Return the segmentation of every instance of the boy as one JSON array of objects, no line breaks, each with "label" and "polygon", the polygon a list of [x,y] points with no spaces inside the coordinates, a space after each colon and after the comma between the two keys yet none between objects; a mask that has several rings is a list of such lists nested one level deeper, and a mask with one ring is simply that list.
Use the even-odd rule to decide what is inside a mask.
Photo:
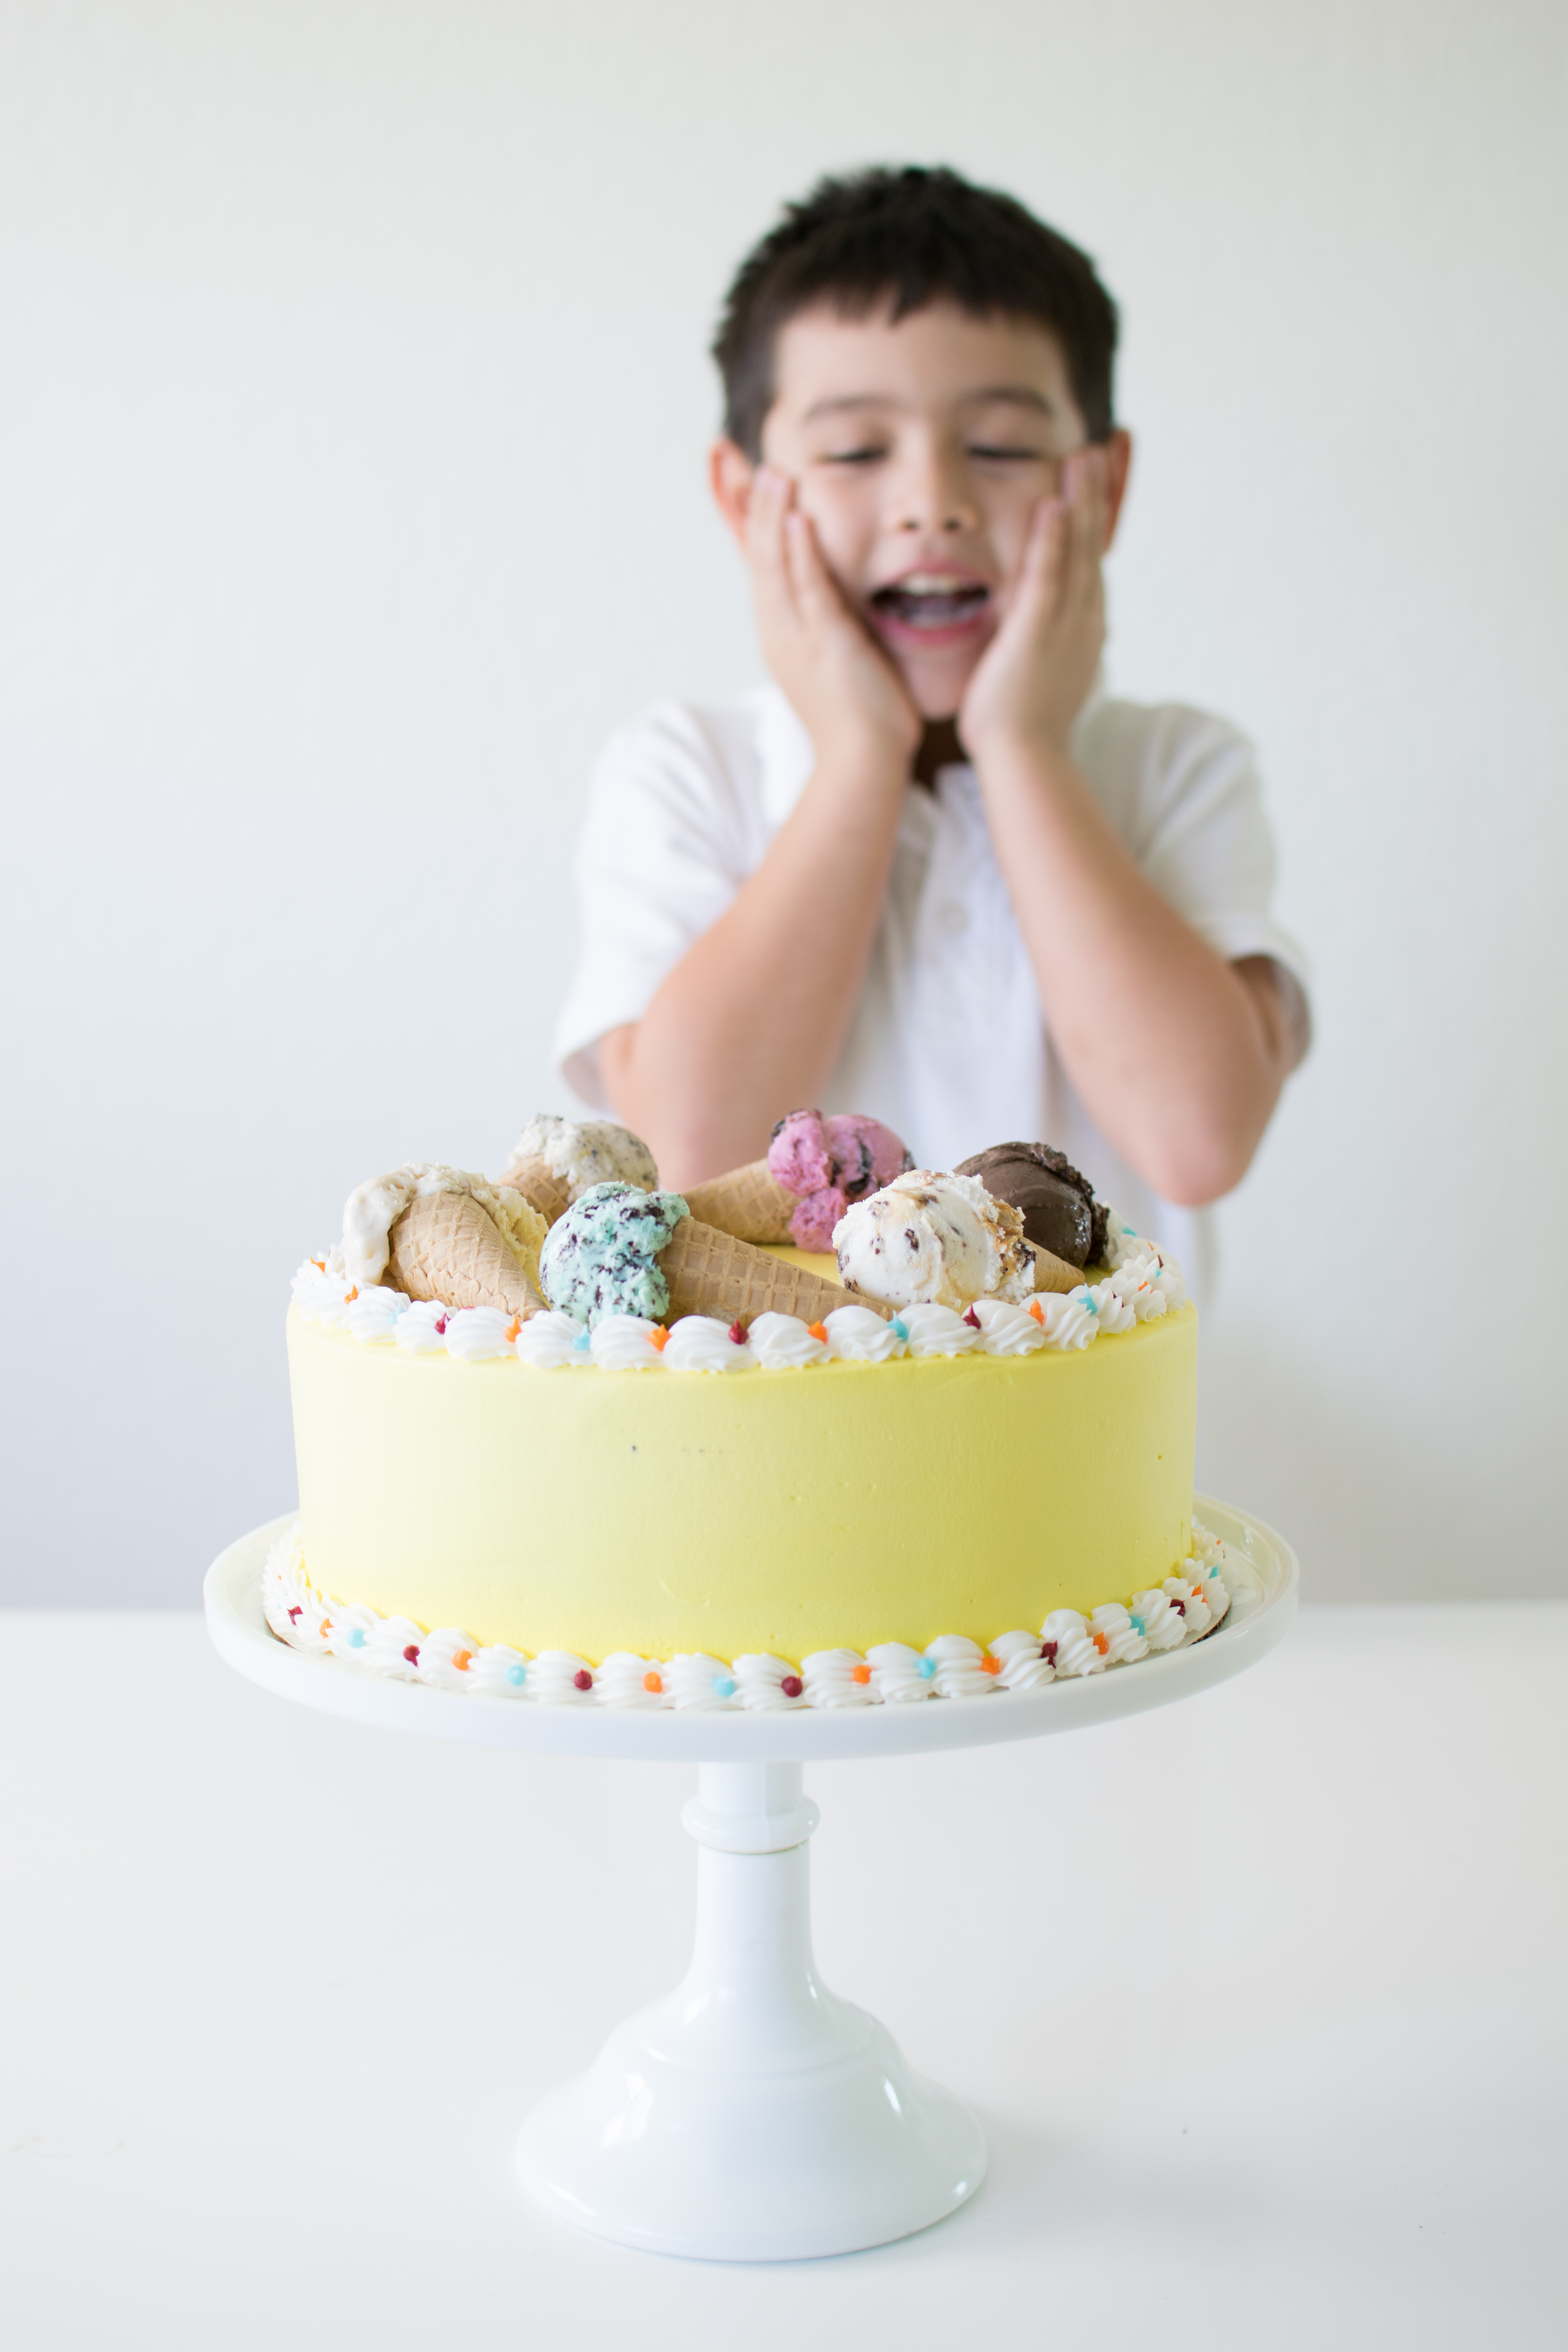
[{"label": "boy", "polygon": [[1301,956],[1268,916],[1273,857],[1248,747],[1223,722],[1179,707],[1146,709],[1105,698],[1097,680],[1105,629],[1100,570],[1125,495],[1131,444],[1111,407],[1117,313],[1087,257],[1008,198],[942,171],[905,170],[826,180],[754,249],[732,283],[715,347],[727,404],[710,468],[714,498],[745,556],[770,686],[721,710],[662,706],[615,739],[598,768],[579,856],[584,950],[557,1039],[568,1083],[644,1136],[674,1188],[761,1156],[776,1118],[805,1102],[870,1112],[901,1133],[920,1165],[942,1168],[1013,1136],[1057,1144],[1126,1215],[1203,1268],[1204,1235],[1187,1213],[1240,1181],[1308,1034]]}]

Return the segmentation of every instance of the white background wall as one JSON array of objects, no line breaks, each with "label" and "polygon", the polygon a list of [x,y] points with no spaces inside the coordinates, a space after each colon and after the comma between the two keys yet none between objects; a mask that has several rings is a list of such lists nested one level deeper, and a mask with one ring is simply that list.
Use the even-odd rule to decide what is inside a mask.
[{"label": "white background wall", "polygon": [[726,276],[746,244],[823,167],[942,159],[1011,188],[1090,247],[1126,309],[1121,408],[1140,436],[1134,497],[1112,574],[1114,686],[1217,707],[1259,740],[1281,846],[1284,912],[1316,956],[1319,1044],[1225,1224],[1226,1286],[1207,1321],[1203,1477],[1289,1529],[1318,1596],[1564,1591],[1557,1451],[1564,1402],[1554,1263],[1563,1158],[1564,659],[1568,16],[1552,0],[1112,0],[1090,9],[1050,0],[651,0],[38,5],[7,0],[0,20],[0,750],[5,785],[5,1595],[17,1601],[189,1601],[214,1550],[292,1498],[281,1320],[288,1276],[359,1177],[413,1155],[495,1168],[525,1114],[562,1101],[544,1052],[574,932],[562,878],[586,765],[610,726],[659,692],[722,696],[755,675],[742,584],[701,488],[715,400],[703,345]]}]

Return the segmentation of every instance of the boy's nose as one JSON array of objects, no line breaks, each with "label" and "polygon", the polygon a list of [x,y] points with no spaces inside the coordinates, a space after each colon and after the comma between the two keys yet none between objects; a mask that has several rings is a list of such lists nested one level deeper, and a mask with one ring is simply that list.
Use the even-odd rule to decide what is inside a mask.
[{"label": "boy's nose", "polygon": [[903,532],[956,534],[977,528],[978,516],[958,468],[933,456],[924,463],[912,463],[902,474],[896,494],[897,528]]}]

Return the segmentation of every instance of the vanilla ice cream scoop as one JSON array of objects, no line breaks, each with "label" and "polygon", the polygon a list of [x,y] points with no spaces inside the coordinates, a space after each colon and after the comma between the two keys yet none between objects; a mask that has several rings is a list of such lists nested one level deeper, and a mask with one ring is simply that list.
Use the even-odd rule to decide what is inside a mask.
[{"label": "vanilla ice cream scoop", "polygon": [[1024,1305],[1034,1294],[1035,1274],[1019,1213],[973,1178],[918,1170],[904,1173],[872,1196],[850,1205],[832,1234],[841,1279],[847,1287],[895,1307],[935,1302],[962,1312],[982,1297]]}]

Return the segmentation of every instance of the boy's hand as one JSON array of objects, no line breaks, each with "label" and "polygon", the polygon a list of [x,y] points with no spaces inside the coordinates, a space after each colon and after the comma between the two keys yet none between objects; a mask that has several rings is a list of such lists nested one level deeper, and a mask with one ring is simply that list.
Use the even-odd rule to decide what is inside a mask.
[{"label": "boy's hand", "polygon": [[957,718],[961,741],[978,767],[993,749],[1022,748],[1065,755],[1072,727],[1092,687],[1106,635],[1100,557],[1105,540],[1106,451],[1095,446],[1075,452],[1066,462],[1061,493],[1043,499],[1036,511],[1001,625],[972,677]]},{"label": "boy's hand", "polygon": [[766,664],[810,733],[819,755],[840,751],[895,757],[907,767],[921,738],[922,720],[896,669],[849,607],[826,567],[811,520],[794,506],[795,485],[786,476],[763,467],[754,476],[745,539],[760,639]]}]

